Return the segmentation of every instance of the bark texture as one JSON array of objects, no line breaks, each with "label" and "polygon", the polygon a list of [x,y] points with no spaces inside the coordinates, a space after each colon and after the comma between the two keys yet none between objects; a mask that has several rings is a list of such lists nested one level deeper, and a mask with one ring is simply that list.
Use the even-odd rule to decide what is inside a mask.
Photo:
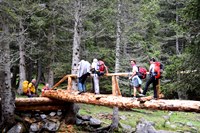
[{"label": "bark texture", "polygon": [[[81,12],[82,12],[81,1],[77,0],[75,0],[74,6],[75,10],[74,15],[74,30],[73,45],[72,52],[73,50],[72,55],[72,69],[71,73],[74,74],[78,73],[77,72],[78,63],[80,60],[80,52],[81,36],[82,32],[81,31],[82,27],[82,23]],[[75,86],[77,86],[75,81],[73,80],[72,84],[73,88],[78,88]]]},{"label": "bark texture", "polygon": [[[0,85],[0,91],[1,91],[0,95],[2,100],[1,105],[1,116],[0,131],[3,129],[7,128],[11,127],[14,123],[14,112],[15,106],[14,104],[15,100],[15,96],[14,92],[11,87],[11,74],[10,67],[11,69],[10,56],[10,52],[9,41],[6,41],[5,39],[1,39],[0,42],[1,47],[0,50],[0,74],[1,78]],[[8,27],[4,22],[2,26],[3,32],[3,36],[8,37],[9,37],[9,29]]]},{"label": "bark texture", "polygon": [[[75,103],[65,102],[67,101],[62,101],[54,99],[52,99],[45,97],[34,97],[32,98],[16,98],[15,100],[15,104],[16,108],[15,110],[23,111],[36,110],[44,111],[53,110],[69,110],[70,106]],[[0,101],[1,103],[1,98]]]},{"label": "bark texture", "polygon": [[22,84],[24,80],[28,80],[26,78],[25,58],[25,40],[26,40],[24,35],[25,31],[25,30],[22,24],[22,20],[20,20],[20,25],[21,33],[18,39],[19,51],[19,55],[20,57],[19,62],[20,60],[19,67],[19,82],[18,93],[21,94],[23,93],[22,86]]},{"label": "bark texture", "polygon": [[[143,109],[162,110],[176,111],[195,112],[200,112],[200,101],[180,100],[166,100],[162,99],[156,100],[150,100],[152,97],[142,98],[141,98],[137,100],[132,100],[132,98],[127,97],[115,96],[111,95],[107,95],[99,94],[101,95],[96,95],[92,93],[83,93],[80,95],[79,96],[78,91],[57,90],[56,90],[51,90],[44,93],[43,96],[56,99],[65,101],[69,102],[80,103],[92,104],[106,106],[114,107],[115,106],[121,108],[125,108],[129,109],[134,108]],[[149,100],[151,101],[145,101],[145,100]]]}]

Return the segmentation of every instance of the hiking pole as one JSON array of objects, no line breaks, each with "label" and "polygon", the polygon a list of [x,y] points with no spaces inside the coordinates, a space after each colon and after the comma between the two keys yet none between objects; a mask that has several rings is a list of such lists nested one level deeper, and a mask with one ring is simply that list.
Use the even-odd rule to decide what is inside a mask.
[{"label": "hiking pole", "polygon": [[[132,79],[129,79],[129,96],[131,97],[132,84]],[[128,77],[130,78],[130,71]]]}]

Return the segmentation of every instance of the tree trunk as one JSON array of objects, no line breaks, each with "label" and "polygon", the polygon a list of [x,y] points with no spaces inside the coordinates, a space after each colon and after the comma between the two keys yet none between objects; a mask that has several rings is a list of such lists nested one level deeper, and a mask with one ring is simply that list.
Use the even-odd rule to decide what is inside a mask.
[{"label": "tree trunk", "polygon": [[59,90],[52,90],[46,91],[43,95],[43,96],[48,97],[54,99],[66,101],[66,102],[81,103],[91,104],[98,105],[113,107],[115,106],[121,108],[125,108],[129,109],[133,108],[144,109],[163,110],[179,111],[194,112],[200,112],[200,101],[180,100],[163,100],[165,99],[154,100],[148,101],[154,97],[151,96],[147,98],[146,97],[138,99],[139,100],[132,100],[132,98],[128,97],[117,96],[109,95],[104,95],[102,94],[96,95],[93,93],[86,93],[78,94],[78,91],[71,91],[71,92],[67,90],[61,90],[57,89]]},{"label": "tree trunk", "polygon": [[188,95],[187,95],[186,91],[182,90],[179,90],[178,93],[178,98],[181,99],[188,99]]},{"label": "tree trunk", "polygon": [[51,43],[53,43],[53,45],[49,44],[51,46],[51,50],[50,61],[48,68],[48,73],[47,82],[48,82],[51,88],[54,84],[54,72],[52,66],[53,63],[54,65],[54,53],[55,39],[55,34],[54,36],[55,32],[54,29],[56,28],[54,28],[52,32],[51,31],[51,35],[50,33],[48,37],[48,42]]},{"label": "tree trunk", "polygon": [[[49,52],[50,56],[50,59],[48,67],[47,79],[48,80],[44,81],[48,83],[50,87],[52,87],[54,83],[54,74],[53,67],[52,67],[54,63],[55,53],[54,49],[56,45],[56,26],[54,22],[53,23],[53,24],[50,28],[50,30],[48,34],[48,45],[50,48],[50,54]],[[55,14],[53,14],[53,19],[55,19],[54,16],[55,18]]]},{"label": "tree trunk", "polygon": [[[72,57],[72,70],[71,72],[72,74],[76,74],[77,72],[78,63],[80,60],[80,48],[81,38],[82,30],[81,32],[82,27],[81,12],[81,1],[79,0],[75,0],[75,10],[74,19],[75,17],[74,24],[74,32],[73,43],[73,47],[72,52],[73,50]],[[73,79],[72,87],[73,89],[77,88],[77,85],[75,81]]]},{"label": "tree trunk", "polygon": [[[117,12],[118,10],[117,19],[117,33],[116,37],[117,35],[116,42],[116,49],[115,64],[115,73],[117,73],[119,71],[120,65],[119,61],[120,57],[120,52],[121,36],[121,23],[120,18],[121,20],[121,0],[118,0],[118,7]],[[119,113],[118,109],[119,111],[118,107],[114,107],[113,110],[113,114],[112,121],[109,131],[112,132],[116,129],[118,129],[119,122],[119,118],[118,111]],[[118,93],[117,95],[119,95]]]},{"label": "tree trunk", "polygon": [[27,63],[28,62],[26,66],[26,72],[27,76],[26,76],[28,81],[31,81],[33,77],[34,63],[31,59],[27,59]]},{"label": "tree trunk", "polygon": [[[179,44],[178,33],[176,31],[176,54],[179,55],[180,53],[179,48]],[[176,12],[176,24],[178,25],[178,14]],[[176,3],[176,11],[178,10],[177,7],[178,8]]]},{"label": "tree trunk", "polygon": [[[4,54],[3,50],[4,50],[1,45],[0,50],[0,97],[3,95],[1,95],[3,91],[3,90],[5,87],[4,88],[5,84],[4,85],[5,82],[4,67],[4,61],[3,63],[4,58]],[[2,131],[2,127],[4,123],[3,124],[2,110],[2,106],[0,106],[1,111],[0,112],[0,131]],[[0,40],[2,40],[1,38]]]},{"label": "tree trunk", "polygon": [[12,71],[11,84],[12,88],[18,89],[17,88],[17,83],[16,85],[17,81],[18,76],[17,76],[19,72],[18,69],[18,67],[17,66],[13,66]]},{"label": "tree trunk", "polygon": [[19,52],[20,56],[19,54],[20,58],[19,69],[19,82],[18,93],[21,94],[23,93],[22,86],[23,81],[26,80],[26,76],[25,65],[25,38],[23,33],[25,32],[24,28],[22,24],[22,19],[20,22],[20,26],[19,24],[21,31],[21,33],[19,37],[18,38]]},{"label": "tree trunk", "polygon": [[[10,53],[9,42],[3,41],[1,43],[2,50],[4,51],[3,54],[3,60],[1,64],[2,65],[1,70],[2,77],[3,75],[1,90],[1,110],[2,115],[1,118],[1,126],[4,125],[9,128],[11,126],[12,126],[15,121],[14,120],[14,114],[15,100],[15,96],[14,92],[11,87],[11,74],[10,70],[11,66],[10,57]],[[5,23],[3,26],[3,30],[6,37],[8,37],[8,34],[9,32],[8,28]],[[2,127],[1,128],[2,130]]]},{"label": "tree trunk", "polygon": [[75,124],[76,123],[77,115],[79,110],[79,106],[77,104],[73,103],[69,103],[67,112],[66,113],[65,119],[65,123],[69,125],[70,124]]},{"label": "tree trunk", "polygon": [[54,84],[54,73],[51,66],[50,65],[48,72],[48,79],[47,81],[49,84],[51,88]]},{"label": "tree trunk", "polygon": [[38,91],[38,85],[40,82],[40,81],[42,74],[42,66],[41,61],[42,60],[38,59],[37,64],[37,78],[35,86],[36,90],[37,93]]}]

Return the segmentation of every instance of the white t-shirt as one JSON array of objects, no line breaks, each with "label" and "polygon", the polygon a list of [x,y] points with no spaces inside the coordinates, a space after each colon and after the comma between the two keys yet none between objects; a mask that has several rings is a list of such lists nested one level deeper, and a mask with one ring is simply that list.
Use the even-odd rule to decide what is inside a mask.
[{"label": "white t-shirt", "polygon": [[132,72],[138,72],[138,68],[135,64],[132,69]]},{"label": "white t-shirt", "polygon": [[150,73],[154,73],[155,64],[153,62],[150,66],[149,71]]}]

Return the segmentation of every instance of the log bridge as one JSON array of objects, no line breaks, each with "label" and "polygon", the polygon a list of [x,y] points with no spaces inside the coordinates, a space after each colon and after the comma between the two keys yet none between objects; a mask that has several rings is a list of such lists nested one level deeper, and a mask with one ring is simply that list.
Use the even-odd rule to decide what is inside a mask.
[{"label": "log bridge", "polygon": [[[160,93],[159,96],[160,96],[158,100],[152,100],[152,96],[145,97],[139,98],[135,100],[129,97],[122,97],[118,83],[117,77],[120,76],[124,76],[128,77],[130,73],[107,73],[109,74],[105,74],[105,76],[112,76],[112,94],[106,95],[102,94],[86,93],[88,92],[79,94],[80,93],[76,90],[72,89],[72,80],[78,77],[74,74],[64,76],[61,80],[52,87],[51,90],[45,91],[42,95],[42,97],[32,98],[17,98],[16,101],[16,109],[21,110],[19,109],[23,109],[23,106],[28,104],[29,106],[24,110],[37,110],[35,109],[42,110],[63,109],[66,107],[66,103],[82,103],[98,105],[113,107],[115,106],[120,108],[133,109],[131,108],[143,109],[162,110],[175,111],[196,112],[200,113],[200,101],[182,100],[173,100],[159,99],[163,96]],[[68,82],[67,89],[64,90],[55,88],[68,79]],[[159,88],[160,84],[157,86],[158,92],[159,93],[160,92]],[[34,105],[34,107],[30,106]]]}]

